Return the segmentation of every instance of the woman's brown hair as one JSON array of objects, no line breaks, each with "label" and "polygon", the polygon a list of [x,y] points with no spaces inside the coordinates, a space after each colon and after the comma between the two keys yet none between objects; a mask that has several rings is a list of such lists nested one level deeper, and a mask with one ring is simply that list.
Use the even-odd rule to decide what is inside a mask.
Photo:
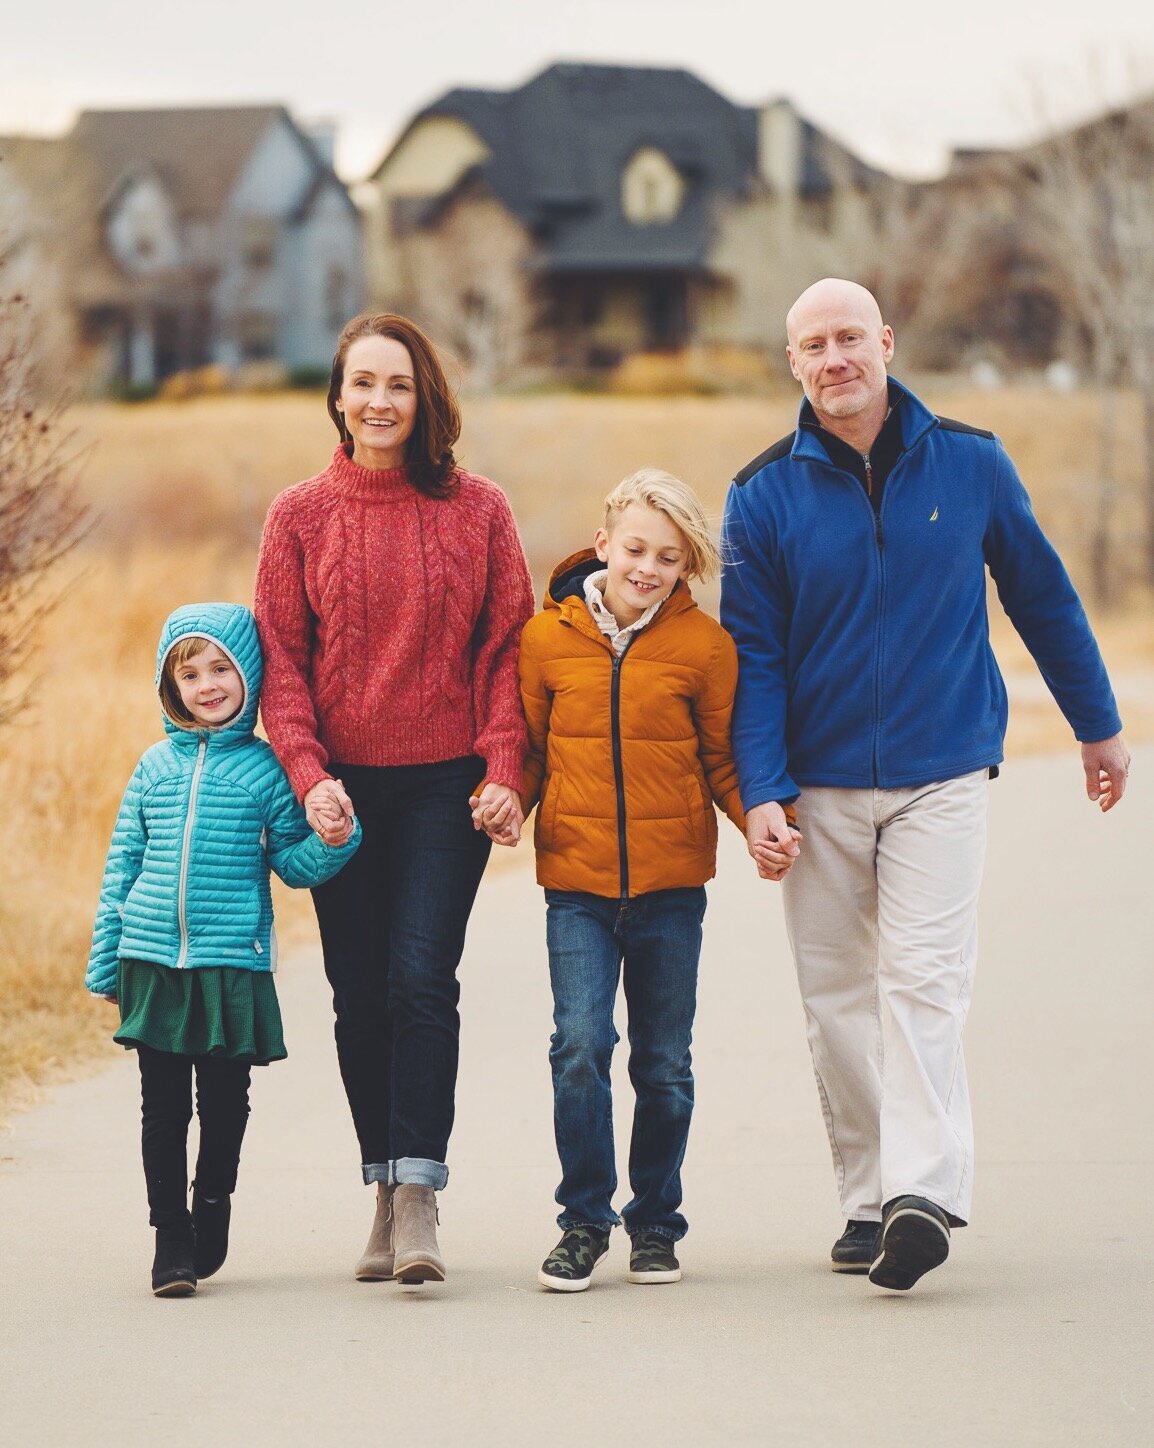
[{"label": "woman's brown hair", "polygon": [[432,497],[449,497],[457,490],[457,466],[453,448],[459,437],[461,426],[460,411],[433,343],[415,323],[397,314],[362,313],[349,321],[342,329],[333,362],[326,409],[337,428],[347,455],[351,456],[352,440],[336,403],[343,387],[345,364],[350,345],[362,338],[375,336],[395,339],[405,347],[412,360],[418,407],[413,430],[405,446],[405,463],[415,488]]}]

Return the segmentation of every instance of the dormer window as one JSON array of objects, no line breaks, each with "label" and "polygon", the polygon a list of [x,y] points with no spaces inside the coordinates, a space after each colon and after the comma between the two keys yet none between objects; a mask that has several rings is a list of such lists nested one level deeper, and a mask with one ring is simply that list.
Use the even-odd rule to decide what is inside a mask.
[{"label": "dormer window", "polygon": [[622,174],[622,210],[627,219],[635,225],[659,224],[673,220],[681,209],[686,189],[684,178],[665,154],[654,147],[643,147],[634,154]]}]

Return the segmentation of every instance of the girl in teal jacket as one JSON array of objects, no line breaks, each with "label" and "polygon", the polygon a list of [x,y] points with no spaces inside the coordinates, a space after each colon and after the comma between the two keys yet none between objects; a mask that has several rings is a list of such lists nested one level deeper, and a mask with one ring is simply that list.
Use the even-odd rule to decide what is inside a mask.
[{"label": "girl in teal jacket", "polygon": [[[144,753],[129,782],[112,835],[85,981],[88,991],[119,1003],[121,1023],[114,1039],[138,1053],[142,1084],[142,1146],[151,1222],[157,1233],[151,1284],[156,1295],[188,1295],[224,1262],[231,1204],[248,1112],[249,1069],[286,1056],[273,977],[276,959],[269,880],[270,866],[291,887],[315,887],[333,876],[355,852],[361,835],[356,821],[341,844],[326,843],[312,832],[269,745],[254,736],[262,673],[260,645],[252,612],[240,605],[211,603],[182,606],[165,623],[158,652],[156,678],[167,738]],[[194,1071],[200,1140],[191,1211],[187,1207],[187,1140]]]}]

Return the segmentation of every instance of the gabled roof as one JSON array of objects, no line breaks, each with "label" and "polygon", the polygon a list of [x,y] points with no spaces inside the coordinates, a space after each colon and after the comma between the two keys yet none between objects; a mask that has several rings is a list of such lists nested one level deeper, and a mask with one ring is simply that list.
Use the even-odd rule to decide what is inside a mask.
[{"label": "gabled roof", "polygon": [[297,140],[317,175],[346,190],[282,105],[187,107],[82,112],[70,136],[91,160],[109,194],[129,175],[151,170],[162,180],[181,218],[219,216],[251,155],[272,126],[282,122]]},{"label": "gabled roof", "polygon": [[[685,69],[559,62],[517,89],[505,92],[455,88],[418,113],[389,155],[425,120],[448,116],[469,125],[491,153],[471,171],[543,245],[539,265],[551,271],[700,268],[708,256],[717,199],[742,196],[763,183],[758,173],[758,110],[736,105]],[[659,149],[678,168],[687,186],[679,213],[669,222],[636,225],[623,215],[621,195],[622,174],[631,157],[644,147]],[[799,187],[804,196],[828,191],[842,176],[860,186],[880,176],[803,118],[799,118],[801,145]],[[437,205],[424,201],[424,215],[434,218]]]},{"label": "gabled roof", "polygon": [[[419,113],[412,124],[437,116],[455,117],[470,126],[492,152],[476,172],[504,205],[541,239],[548,252],[546,264],[552,270],[652,266],[694,267],[704,263],[710,237],[712,200],[720,193],[738,196],[746,191],[756,170],[757,113],[735,105],[684,69],[565,63],[553,65],[515,91],[452,90]],[[673,221],[639,227],[626,221],[621,208],[621,174],[631,156],[647,145],[664,152],[681,171],[687,183],[685,202]]]}]

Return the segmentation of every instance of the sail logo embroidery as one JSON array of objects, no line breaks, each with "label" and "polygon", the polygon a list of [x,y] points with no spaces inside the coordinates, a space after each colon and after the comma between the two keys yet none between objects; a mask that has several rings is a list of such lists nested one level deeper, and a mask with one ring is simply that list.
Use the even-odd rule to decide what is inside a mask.
[{"label": "sail logo embroidery", "polygon": [[936,506],[928,521],[933,522],[938,520],[939,515],[939,511]]}]

